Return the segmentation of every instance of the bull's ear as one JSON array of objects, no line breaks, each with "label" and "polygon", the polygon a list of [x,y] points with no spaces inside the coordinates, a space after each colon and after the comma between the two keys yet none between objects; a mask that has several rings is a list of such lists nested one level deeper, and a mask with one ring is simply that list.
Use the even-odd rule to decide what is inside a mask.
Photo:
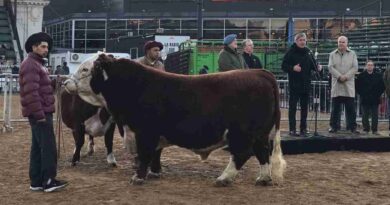
[{"label": "bull's ear", "polygon": [[98,62],[95,62],[95,65],[91,72],[92,76],[91,80],[90,81],[90,85],[92,90],[95,94],[99,94],[102,90],[103,85],[104,81],[104,77],[102,68],[100,67],[99,66]]}]

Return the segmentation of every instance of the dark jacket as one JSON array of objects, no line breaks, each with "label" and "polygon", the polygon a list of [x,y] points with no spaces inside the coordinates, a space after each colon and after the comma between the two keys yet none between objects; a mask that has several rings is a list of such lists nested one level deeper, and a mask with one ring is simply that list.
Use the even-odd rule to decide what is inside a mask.
[{"label": "dark jacket", "polygon": [[237,50],[234,50],[227,46],[226,46],[220,51],[219,56],[218,63],[219,67],[219,71],[226,71],[238,69],[243,69],[247,68],[247,66],[243,57],[240,53],[237,52]]},{"label": "dark jacket", "polygon": [[27,58],[23,61],[20,67],[19,78],[21,104],[22,106],[22,113],[24,117],[32,116],[35,120],[45,119],[45,113],[53,113],[55,110],[54,104],[55,100],[53,93],[53,90],[47,69],[43,66],[44,60],[38,55],[34,53],[29,53]]},{"label": "dark jacket", "polygon": [[[310,92],[311,84],[311,72],[316,70],[317,63],[313,57],[310,53],[310,50],[306,47],[300,48],[294,43],[287,52],[283,58],[282,69],[284,72],[288,73],[289,85],[290,92],[297,93],[306,93]],[[294,66],[300,64],[301,68],[302,68],[301,72],[297,72],[293,70]]]},{"label": "dark jacket", "polygon": [[62,66],[62,69],[64,73],[64,75],[69,75],[70,71],[69,72],[69,67],[67,66]]},{"label": "dark jacket", "polygon": [[243,54],[242,54],[245,61],[248,67],[248,68],[253,69],[258,69],[263,68],[263,67],[259,58],[253,54],[251,55],[247,54],[249,53],[243,52]]},{"label": "dark jacket", "polygon": [[375,73],[369,74],[365,69],[365,71],[359,74],[356,81],[356,90],[359,95],[360,95],[361,99],[361,103],[364,105],[376,105],[380,104],[380,98],[384,91],[385,87],[382,76],[380,73]]}]

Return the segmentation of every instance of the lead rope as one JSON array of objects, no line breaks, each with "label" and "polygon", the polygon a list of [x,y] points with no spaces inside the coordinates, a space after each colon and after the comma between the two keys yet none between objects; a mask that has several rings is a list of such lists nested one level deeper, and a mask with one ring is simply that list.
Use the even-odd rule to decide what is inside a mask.
[{"label": "lead rope", "polygon": [[[61,86],[62,84],[61,79],[59,75],[57,75],[56,82],[56,86],[55,88],[57,100],[57,106],[56,111],[57,109],[56,122],[56,134],[58,138],[57,149],[57,159],[60,159],[61,149],[61,138],[63,138],[62,127],[62,112],[61,107],[62,109],[61,100]],[[62,139],[64,151],[65,149],[65,148],[63,140]]]}]

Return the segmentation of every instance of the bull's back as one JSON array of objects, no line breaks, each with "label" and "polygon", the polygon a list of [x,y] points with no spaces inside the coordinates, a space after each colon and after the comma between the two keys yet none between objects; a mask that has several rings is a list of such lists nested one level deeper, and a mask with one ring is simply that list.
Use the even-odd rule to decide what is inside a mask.
[{"label": "bull's back", "polygon": [[[259,70],[252,71],[234,72],[228,72],[222,75],[211,75],[201,78],[193,78],[188,81],[182,81],[180,86],[177,85],[177,93],[169,91],[170,97],[166,99],[169,103],[165,102],[165,105],[172,105],[167,107],[166,117],[162,122],[171,129],[166,129],[171,133],[164,134],[174,135],[175,138],[182,138],[180,143],[186,143],[190,144],[199,141],[206,143],[220,139],[226,129],[231,129],[234,127],[242,127],[251,131],[264,129],[264,132],[269,132],[274,124],[274,118],[276,99],[274,90],[278,88],[273,74]],[[193,138],[194,142],[190,141]]]}]

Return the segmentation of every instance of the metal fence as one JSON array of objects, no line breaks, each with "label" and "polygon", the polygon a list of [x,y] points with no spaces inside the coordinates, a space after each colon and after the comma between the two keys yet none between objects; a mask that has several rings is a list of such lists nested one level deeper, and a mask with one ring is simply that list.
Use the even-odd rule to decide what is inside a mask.
[{"label": "metal fence", "polygon": [[[4,97],[0,101],[0,106],[4,107],[0,113],[0,121],[3,120],[3,130],[11,128],[11,122],[22,121],[28,120],[22,116],[19,93],[19,76],[16,74],[0,74],[0,97]],[[331,110],[331,106],[330,87],[327,81],[312,81],[312,88],[309,101],[309,111],[314,112],[314,102],[318,102],[318,120],[329,120],[329,114]],[[288,80],[278,80],[280,99],[280,107],[283,108],[288,109],[288,99],[289,97]],[[379,120],[385,120],[388,118],[387,107],[388,98],[384,94],[381,98],[381,103],[378,108],[379,110]],[[357,112],[357,120],[360,121],[361,119],[360,99],[356,96],[355,100]],[[282,116],[282,120],[287,120],[287,116]],[[56,78],[56,75],[51,75],[50,78]],[[309,121],[313,119],[310,117]]]}]

